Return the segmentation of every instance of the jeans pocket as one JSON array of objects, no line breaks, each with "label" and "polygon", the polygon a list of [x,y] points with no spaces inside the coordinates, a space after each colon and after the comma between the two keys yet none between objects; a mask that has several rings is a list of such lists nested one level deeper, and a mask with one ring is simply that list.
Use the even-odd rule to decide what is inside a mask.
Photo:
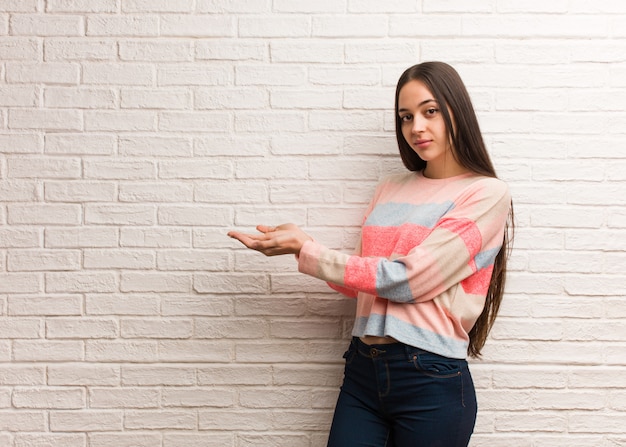
[{"label": "jeans pocket", "polygon": [[413,361],[414,365],[419,372],[431,377],[444,379],[457,377],[461,375],[462,365],[463,360],[449,358],[430,353],[413,354]]},{"label": "jeans pocket", "polygon": [[357,355],[357,349],[352,343],[346,352],[342,355],[345,360],[346,366],[351,364],[353,362]]}]

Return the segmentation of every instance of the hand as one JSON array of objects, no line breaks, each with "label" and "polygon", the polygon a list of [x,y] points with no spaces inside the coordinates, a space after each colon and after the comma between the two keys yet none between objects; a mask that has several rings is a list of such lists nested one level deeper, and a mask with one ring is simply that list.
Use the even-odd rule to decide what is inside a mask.
[{"label": "hand", "polygon": [[275,227],[260,225],[256,227],[260,234],[246,234],[234,231],[229,232],[228,236],[239,241],[248,248],[258,251],[267,256],[272,256],[286,254],[299,254],[303,244],[307,241],[313,240],[310,236],[305,233],[295,224],[285,224]]}]

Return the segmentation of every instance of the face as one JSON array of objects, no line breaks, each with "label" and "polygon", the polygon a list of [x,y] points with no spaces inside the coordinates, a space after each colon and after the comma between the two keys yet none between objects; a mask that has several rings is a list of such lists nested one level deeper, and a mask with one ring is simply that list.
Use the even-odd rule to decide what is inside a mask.
[{"label": "face", "polygon": [[424,175],[435,178],[445,177],[458,174],[462,169],[453,156],[449,135],[441,111],[443,105],[439,104],[425,84],[417,80],[411,80],[400,89],[398,100],[398,114],[401,120],[402,132],[403,136],[409,145],[426,164]]}]

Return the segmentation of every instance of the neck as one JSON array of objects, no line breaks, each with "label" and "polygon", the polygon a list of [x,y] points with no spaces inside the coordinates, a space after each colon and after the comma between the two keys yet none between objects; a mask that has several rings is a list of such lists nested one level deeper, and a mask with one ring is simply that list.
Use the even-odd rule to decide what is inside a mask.
[{"label": "neck", "polygon": [[448,162],[447,166],[442,166],[438,167],[427,162],[427,165],[423,172],[423,175],[428,178],[435,179],[442,179],[456,176],[464,174],[470,172],[469,170],[455,163],[454,165]]}]

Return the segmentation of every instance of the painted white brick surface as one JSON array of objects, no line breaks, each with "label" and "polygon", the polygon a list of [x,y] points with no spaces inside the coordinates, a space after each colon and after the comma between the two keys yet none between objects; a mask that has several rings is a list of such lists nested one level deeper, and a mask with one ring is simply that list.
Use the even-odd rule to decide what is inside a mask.
[{"label": "painted white brick surface", "polygon": [[480,408],[472,447],[612,447],[626,445],[626,203],[624,189],[626,166],[626,3],[622,1],[404,0],[389,2],[366,0],[4,0],[0,2],[0,446],[13,447],[323,447],[341,377],[341,357],[349,336],[354,303],[337,295],[318,281],[298,274],[292,257],[268,259],[242,249],[225,235],[232,228],[252,230],[255,224],[294,221],[330,247],[349,251],[356,241],[359,219],[379,178],[402,170],[393,133],[393,92],[398,75],[408,66],[428,59],[453,63],[467,83],[498,172],[511,186],[516,208],[517,236],[505,301],[481,361],[472,361]]}]

